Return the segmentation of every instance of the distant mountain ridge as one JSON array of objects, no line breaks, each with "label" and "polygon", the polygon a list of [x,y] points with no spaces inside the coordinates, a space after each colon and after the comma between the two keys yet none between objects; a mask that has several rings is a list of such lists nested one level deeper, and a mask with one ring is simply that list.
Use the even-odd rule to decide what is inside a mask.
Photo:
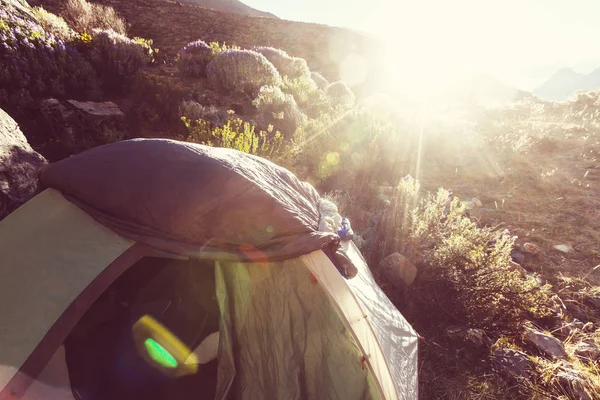
[{"label": "distant mountain ridge", "polygon": [[588,74],[584,74],[578,73],[569,68],[563,68],[550,77],[545,83],[533,91],[534,95],[545,100],[558,101],[562,101],[566,100],[580,90],[589,91],[600,89],[600,67]]},{"label": "distant mountain ridge", "polygon": [[180,0],[179,2],[184,4],[195,5],[214,10],[228,12],[241,15],[245,15],[255,17],[260,17],[279,18],[271,13],[258,10],[251,7],[238,0]]}]

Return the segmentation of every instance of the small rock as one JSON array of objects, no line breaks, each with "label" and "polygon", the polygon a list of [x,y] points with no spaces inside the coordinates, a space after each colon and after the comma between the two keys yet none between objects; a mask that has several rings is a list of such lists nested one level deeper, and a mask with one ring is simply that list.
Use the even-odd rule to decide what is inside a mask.
[{"label": "small rock", "polygon": [[522,253],[518,251],[512,251],[511,254],[512,261],[513,261],[518,264],[522,264],[525,260],[525,255]]},{"label": "small rock", "polygon": [[471,203],[477,208],[479,208],[483,207],[482,201],[475,197],[471,199]]},{"label": "small rock", "polygon": [[457,339],[463,342],[468,342],[478,347],[487,347],[492,344],[491,340],[483,329],[462,327],[463,326],[450,326],[445,328],[445,332],[448,337],[452,339]]},{"label": "small rock", "polygon": [[514,196],[511,194],[507,194],[506,193],[505,198],[512,199]]},{"label": "small rock", "polygon": [[552,358],[565,358],[567,354],[561,341],[551,335],[540,332],[536,330],[530,328],[526,328],[525,336],[528,341],[534,345],[535,345],[538,350],[545,355]]},{"label": "small rock", "polygon": [[527,272],[520,264],[513,261],[509,261],[509,266],[506,268],[512,271],[518,271],[524,277],[528,276],[527,275]]},{"label": "small rock", "polygon": [[592,396],[588,392],[585,388],[585,379],[581,373],[572,369],[567,369],[565,368],[556,373],[556,377],[558,381],[562,388],[566,390],[572,397],[581,400],[593,400]]},{"label": "small rock", "polygon": [[48,130],[47,138],[61,144],[51,151],[56,158],[62,158],[90,148],[122,140],[125,136],[127,131],[125,115],[114,102],[81,102],[73,100],[63,101],[51,98],[41,101],[40,110]]},{"label": "small rock", "polygon": [[600,297],[589,297],[591,298],[586,298],[586,302],[593,307],[597,309],[600,309]]},{"label": "small rock", "polygon": [[532,243],[525,243],[523,246],[523,251],[535,255],[539,255],[541,252],[540,248],[536,245]]},{"label": "small rock", "polygon": [[553,246],[553,248],[563,253],[569,253],[571,250],[570,246],[562,244],[558,245]]},{"label": "small rock", "polygon": [[577,356],[595,361],[600,357],[600,349],[596,343],[591,339],[586,339],[576,344],[574,352]]},{"label": "small rock", "polygon": [[571,335],[574,331],[579,330],[583,330],[584,324],[584,323],[576,319],[573,321],[563,325],[558,329],[560,329],[560,333],[566,336],[567,336]]},{"label": "small rock", "polygon": [[38,174],[41,168],[47,163],[44,157],[32,149],[17,123],[7,113],[0,109],[0,220],[34,196],[38,190]]},{"label": "small rock", "polygon": [[401,254],[396,252],[388,256],[382,260],[379,267],[383,276],[390,280],[393,284],[402,285],[410,286],[414,281],[417,274],[417,268],[405,257]]},{"label": "small rock", "polygon": [[492,362],[500,371],[512,377],[529,379],[531,376],[531,371],[533,368],[533,364],[526,353],[514,349],[506,348],[502,348],[495,351],[492,356]]},{"label": "small rock", "polygon": [[475,208],[475,206],[473,202],[471,201],[467,201],[465,202],[467,210],[471,210]]}]

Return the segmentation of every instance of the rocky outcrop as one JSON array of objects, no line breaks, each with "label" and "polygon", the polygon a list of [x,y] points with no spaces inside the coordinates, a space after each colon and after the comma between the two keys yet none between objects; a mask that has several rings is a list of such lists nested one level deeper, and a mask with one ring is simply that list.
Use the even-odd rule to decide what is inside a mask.
[{"label": "rocky outcrop", "polygon": [[400,287],[410,286],[414,281],[417,275],[417,268],[406,257],[399,253],[393,253],[382,260],[379,266],[379,270],[382,276],[386,278],[390,282]]},{"label": "rocky outcrop", "polygon": [[38,188],[38,173],[41,167],[46,164],[45,158],[32,149],[16,122],[5,112],[0,108],[0,220],[35,195]]},{"label": "rocky outcrop", "polygon": [[59,159],[85,150],[94,147],[122,140],[127,130],[125,120],[125,115],[114,102],[82,102],[73,100],[63,101],[55,99],[47,99],[41,102],[41,111],[48,130],[47,137],[56,144],[58,150],[51,152]]},{"label": "rocky outcrop", "polygon": [[553,358],[564,358],[568,356],[561,341],[551,335],[540,332],[533,329],[527,328],[525,334],[525,338],[539,350],[543,354],[548,357]]},{"label": "rocky outcrop", "polygon": [[532,376],[531,372],[534,366],[527,354],[518,350],[507,348],[502,348],[495,351],[492,355],[492,361],[495,369],[513,378],[523,378],[528,379]]}]

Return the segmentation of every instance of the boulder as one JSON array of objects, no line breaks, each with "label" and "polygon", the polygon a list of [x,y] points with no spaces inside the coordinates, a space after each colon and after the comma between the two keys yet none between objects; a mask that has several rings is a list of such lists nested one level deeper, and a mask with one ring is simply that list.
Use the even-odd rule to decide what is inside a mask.
[{"label": "boulder", "polygon": [[445,335],[454,340],[458,340],[464,343],[468,343],[476,347],[487,347],[492,344],[491,340],[483,329],[473,328],[469,328],[461,326],[449,326],[445,328]]},{"label": "boulder", "polygon": [[494,351],[492,355],[492,361],[495,368],[501,372],[511,377],[528,379],[532,376],[531,372],[534,367],[533,363],[529,358],[527,354],[521,351],[509,348],[501,348]]},{"label": "boulder", "polygon": [[5,112],[0,108],[0,220],[27,201],[36,194],[38,187],[38,174],[41,167],[46,164],[45,158],[32,149],[16,122]]},{"label": "boulder", "polygon": [[41,112],[49,130],[48,136],[55,144],[53,154],[57,158],[61,158],[98,146],[122,140],[125,138],[127,132],[125,115],[114,102],[82,102],[74,100],[63,101],[55,99],[46,99],[41,102]]},{"label": "boulder", "polygon": [[593,339],[585,339],[575,345],[574,353],[577,356],[594,361],[598,360],[600,357],[600,349]]},{"label": "boulder", "polygon": [[401,254],[396,252],[388,256],[381,261],[379,268],[381,275],[395,285],[406,286],[410,286],[414,281],[418,272],[416,266],[413,264],[405,257]]},{"label": "boulder", "polygon": [[565,392],[570,395],[569,398],[584,400],[594,400],[586,388],[586,380],[581,372],[567,368],[561,368],[555,375],[557,382],[560,386],[561,391]]},{"label": "boulder", "polygon": [[565,358],[567,354],[561,341],[549,334],[543,333],[531,328],[526,328],[525,337],[528,341],[532,344],[543,354],[549,357],[554,358]]},{"label": "boulder", "polygon": [[578,320],[579,319],[574,319],[574,320],[563,325],[561,324],[559,328],[560,329],[560,333],[565,336],[568,336],[574,333],[578,330],[583,332],[584,323]]}]

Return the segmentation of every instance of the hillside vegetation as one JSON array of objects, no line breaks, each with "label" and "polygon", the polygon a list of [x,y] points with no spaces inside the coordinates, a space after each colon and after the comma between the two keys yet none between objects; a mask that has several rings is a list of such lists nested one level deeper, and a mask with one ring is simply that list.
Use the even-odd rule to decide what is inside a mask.
[{"label": "hillside vegetation", "polygon": [[[32,9],[20,0],[0,0],[5,8],[0,13],[0,106],[18,121],[34,148],[52,161],[115,140],[137,137],[163,137],[231,148],[265,157],[286,167],[334,200],[357,232],[356,240],[383,289],[424,339],[420,342],[420,392],[423,399],[599,398],[598,360],[578,350],[581,343],[600,344],[600,282],[598,244],[600,237],[598,182],[600,94],[586,92],[564,103],[542,102],[529,95],[507,107],[491,109],[474,106],[448,109],[400,106],[396,99],[384,95],[360,96],[338,77],[330,28],[263,18],[254,19],[169,3],[157,5],[158,0],[114,2],[93,6],[83,0],[70,0],[59,8],[53,1],[42,2],[47,9]],[[49,134],[40,103],[48,98],[114,101],[126,115],[127,129],[120,132],[73,132],[75,142],[68,145]],[[416,281],[408,287],[389,280],[378,267],[383,258],[395,252],[401,252],[419,268]],[[533,345],[526,334],[532,329],[558,336],[567,353],[552,359]],[[528,364],[526,374],[514,375],[499,367],[494,355],[509,350],[522,352]],[[162,12],[181,23],[176,27],[167,27]],[[123,26],[121,33],[106,29],[110,26]]]}]

